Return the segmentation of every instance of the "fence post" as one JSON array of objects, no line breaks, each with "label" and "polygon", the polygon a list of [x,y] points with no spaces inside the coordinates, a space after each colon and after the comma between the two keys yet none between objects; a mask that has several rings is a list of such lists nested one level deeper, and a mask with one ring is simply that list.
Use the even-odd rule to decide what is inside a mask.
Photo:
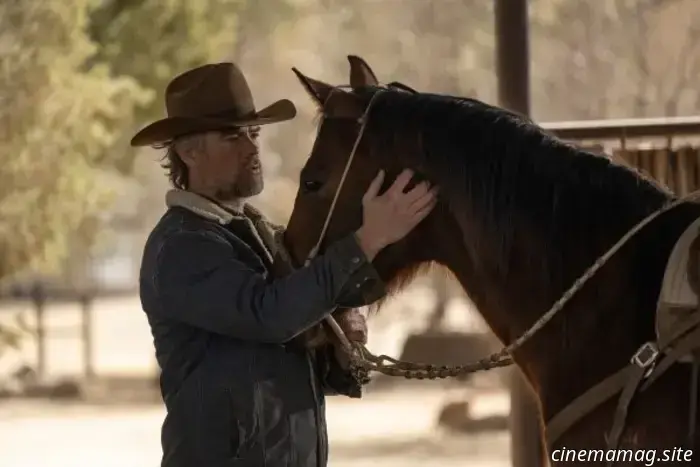
[{"label": "fence post", "polygon": [[34,307],[36,322],[37,354],[37,374],[40,380],[46,376],[46,364],[47,360],[46,343],[46,324],[45,319],[46,291],[42,283],[38,281],[34,283],[30,293]]},{"label": "fence post", "polygon": [[93,353],[94,348],[92,339],[93,305],[94,298],[92,294],[88,292],[82,293],[80,298],[81,310],[81,336],[83,355],[84,373],[85,379],[92,379],[95,375]]}]

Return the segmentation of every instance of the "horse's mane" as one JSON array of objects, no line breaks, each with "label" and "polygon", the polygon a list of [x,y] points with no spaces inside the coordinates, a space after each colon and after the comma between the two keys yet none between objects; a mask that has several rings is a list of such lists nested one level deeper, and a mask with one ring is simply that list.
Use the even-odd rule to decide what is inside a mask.
[{"label": "horse's mane", "polygon": [[[474,250],[474,256],[488,257],[496,272],[507,274],[512,250],[516,244],[516,238],[525,236],[536,241],[539,247],[525,253],[540,272],[559,284],[550,284],[555,288],[561,288],[572,272],[579,274],[631,227],[670,198],[672,192],[635,170],[615,163],[605,156],[592,153],[560,140],[524,117],[473,99],[433,94],[414,94],[384,89],[374,100],[370,113],[366,136],[371,142],[373,157],[394,157],[398,154],[405,154],[407,164],[419,168],[430,179],[437,183]],[[371,88],[358,92],[368,98],[379,89]]]}]

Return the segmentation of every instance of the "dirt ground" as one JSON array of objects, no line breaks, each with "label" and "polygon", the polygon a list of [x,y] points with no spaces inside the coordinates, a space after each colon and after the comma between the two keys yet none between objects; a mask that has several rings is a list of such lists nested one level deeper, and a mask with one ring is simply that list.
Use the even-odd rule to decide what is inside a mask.
[{"label": "dirt ground", "polygon": [[[487,434],[453,436],[437,431],[435,422],[443,402],[455,396],[436,382],[425,382],[416,387],[369,393],[360,401],[343,398],[329,398],[327,412],[331,450],[330,467],[423,467],[484,466],[493,467],[509,465],[509,436],[505,430]],[[0,467],[154,467],[159,465],[161,453],[159,435],[164,412],[159,405],[133,407],[121,406],[104,407],[80,405],[0,401]],[[154,375],[154,367],[152,339],[137,297],[122,299],[103,299],[96,302],[92,325],[94,364],[97,375]],[[417,289],[392,301],[390,309],[370,320],[370,348],[379,353],[398,355],[407,333],[423,328],[431,300],[430,293]],[[80,313],[74,304],[51,305],[47,314],[49,325],[46,368],[49,379],[82,375],[83,368],[82,351],[79,331]],[[36,345],[30,338],[20,350],[6,353],[0,360],[0,377],[23,363],[34,365],[36,361]],[[473,408],[475,416],[508,413],[507,395],[488,393],[477,398]],[[454,327],[464,329],[476,326],[463,306],[455,306]],[[29,312],[26,304],[3,305],[0,314],[3,321],[14,311]],[[65,329],[73,331],[66,336]]]},{"label": "dirt ground", "polygon": [[[475,435],[450,435],[435,429],[435,418],[446,397],[444,390],[401,390],[368,395],[366,399],[360,401],[330,397],[327,411],[331,452],[330,467],[424,467],[443,466],[497,467],[509,465],[509,437],[506,431]],[[159,465],[160,458],[159,431],[164,411],[158,406],[132,407],[93,407],[81,405],[60,405],[36,402],[6,402],[0,405],[0,467],[46,466],[51,467],[151,467]],[[508,400],[505,394],[488,394],[475,399],[474,414],[478,416],[508,412]]]}]

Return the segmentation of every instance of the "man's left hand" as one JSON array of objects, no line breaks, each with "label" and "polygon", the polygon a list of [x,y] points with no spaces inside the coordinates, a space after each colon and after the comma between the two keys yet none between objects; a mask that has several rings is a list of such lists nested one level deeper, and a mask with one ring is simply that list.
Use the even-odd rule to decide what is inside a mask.
[{"label": "man's left hand", "polygon": [[[333,316],[338,324],[345,334],[348,340],[352,343],[357,343],[363,345],[367,343],[367,330],[366,319],[358,309],[343,309],[334,313]],[[350,358],[337,336],[329,329],[328,331],[335,350],[335,356],[341,367],[347,370],[350,364]]]},{"label": "man's left hand", "polygon": [[367,343],[367,336],[368,332],[366,319],[359,309],[349,309],[345,310],[340,310],[333,315],[339,325],[344,332],[346,336],[351,342],[355,342],[363,345]]}]

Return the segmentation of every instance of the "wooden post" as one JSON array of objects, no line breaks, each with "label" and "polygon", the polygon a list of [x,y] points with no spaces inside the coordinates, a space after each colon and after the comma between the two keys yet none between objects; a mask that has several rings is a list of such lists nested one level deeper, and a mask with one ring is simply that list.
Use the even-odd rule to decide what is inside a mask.
[{"label": "wooden post", "polygon": [[439,270],[433,272],[432,277],[433,288],[436,293],[436,304],[430,316],[426,330],[428,332],[437,331],[444,320],[446,313],[446,308],[449,298],[448,278],[446,275],[445,271]]},{"label": "wooden post", "polygon": [[549,465],[546,457],[541,434],[542,427],[540,422],[539,405],[533,392],[519,370],[514,368],[510,370],[511,396],[510,428],[511,436],[511,455],[513,467],[536,467]]},{"label": "wooden post", "polygon": [[[495,11],[496,56],[499,100],[500,105],[518,113],[528,116],[530,112],[529,85],[529,55],[528,10],[527,0],[495,0]],[[540,421],[536,399],[518,370],[512,370],[511,375],[511,459],[514,467],[539,467],[547,464],[542,443]]]},{"label": "wooden post", "polygon": [[46,327],[45,316],[46,294],[43,285],[37,281],[34,284],[31,290],[31,297],[34,307],[36,322],[37,354],[37,375],[40,380],[46,377],[46,364],[47,360],[46,343]]},{"label": "wooden post", "polygon": [[81,336],[83,355],[84,373],[85,379],[92,379],[95,375],[94,366],[92,334],[92,321],[93,315],[92,311],[93,297],[88,293],[86,292],[81,295]]}]

